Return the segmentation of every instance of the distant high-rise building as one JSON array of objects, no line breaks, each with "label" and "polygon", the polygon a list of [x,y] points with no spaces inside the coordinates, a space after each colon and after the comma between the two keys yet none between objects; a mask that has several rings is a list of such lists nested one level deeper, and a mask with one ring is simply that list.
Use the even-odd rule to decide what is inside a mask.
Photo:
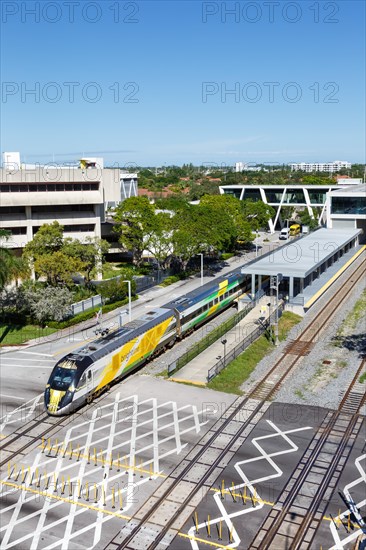
[{"label": "distant high-rise building", "polygon": [[250,171],[261,171],[263,168],[260,166],[258,166],[254,163],[250,163],[236,162],[235,165],[235,172]]},{"label": "distant high-rise building", "polygon": [[324,172],[328,172],[333,173],[345,168],[346,169],[350,169],[352,166],[352,164],[346,161],[333,161],[335,162],[315,163],[304,163],[306,162],[298,163],[294,163],[290,164],[292,171],[298,171],[311,172],[315,171]]}]

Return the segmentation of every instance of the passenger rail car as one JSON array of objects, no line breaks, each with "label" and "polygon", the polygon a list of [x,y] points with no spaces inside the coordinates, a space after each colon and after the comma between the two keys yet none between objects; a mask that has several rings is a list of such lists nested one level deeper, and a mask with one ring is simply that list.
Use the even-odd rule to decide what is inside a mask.
[{"label": "passenger rail car", "polygon": [[250,285],[249,277],[241,274],[239,269],[224,276],[220,277],[177,299],[157,308],[153,308],[138,319],[128,323],[106,336],[101,337],[70,353],[56,363],[44,392],[45,408],[50,415],[60,415],[69,413],[84,403],[89,403],[103,391],[109,388],[111,384],[119,381],[146,361],[189,333],[196,327],[210,319],[223,309],[229,307]]}]

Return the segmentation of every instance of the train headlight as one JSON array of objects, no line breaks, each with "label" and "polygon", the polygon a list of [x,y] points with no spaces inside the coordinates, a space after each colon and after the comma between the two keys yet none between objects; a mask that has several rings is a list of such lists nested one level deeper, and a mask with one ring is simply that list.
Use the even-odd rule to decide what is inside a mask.
[{"label": "train headlight", "polygon": [[68,389],[68,391],[73,393],[75,391],[75,387],[74,384],[71,384]]}]

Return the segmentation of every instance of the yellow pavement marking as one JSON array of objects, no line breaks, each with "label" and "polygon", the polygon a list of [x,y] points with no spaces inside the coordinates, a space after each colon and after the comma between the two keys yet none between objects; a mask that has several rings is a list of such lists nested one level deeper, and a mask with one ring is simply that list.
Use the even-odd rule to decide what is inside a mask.
[{"label": "yellow pavement marking", "polygon": [[305,308],[311,306],[333,283],[349,266],[349,265],[355,261],[358,256],[366,249],[366,245],[365,245],[349,260],[348,260],[346,264],[332,277],[328,281],[304,306]]},{"label": "yellow pavement marking", "polygon": [[[273,502],[266,501],[257,496],[253,496],[252,494],[248,496],[244,496],[244,500],[253,500],[261,504],[265,504],[270,506],[274,506],[276,504]],[[243,500],[243,495],[239,493],[240,494],[227,490],[221,491],[220,489],[214,488],[212,487],[210,490],[218,493],[225,494],[236,497],[240,500]]]},{"label": "yellow pavement marking", "polygon": [[[167,475],[155,472],[136,466],[126,464],[126,461],[123,461],[124,457],[118,461],[116,459],[111,462],[105,457],[98,458],[98,452],[94,459],[94,454],[90,451],[90,455],[86,454],[79,454],[78,450],[76,449],[64,451],[61,443],[58,445],[59,451],[55,456],[62,455],[67,455],[72,457],[76,457],[78,460],[83,459],[87,460],[90,459],[90,464],[97,462],[101,463],[104,467],[107,464],[113,466],[111,467],[119,468],[122,470],[132,470],[148,474],[154,477],[161,477],[165,479]],[[47,450],[48,445],[44,444],[45,445],[38,445],[38,448],[42,449]],[[52,447],[48,449],[50,452],[53,448],[53,444]]]},{"label": "yellow pavement marking", "polygon": [[63,497],[42,491],[30,488],[30,487],[19,485],[18,484],[2,480],[0,480],[1,484],[35,494],[48,498],[61,501],[66,503],[71,504],[105,514],[114,516],[123,519],[128,520],[132,517],[124,515],[95,506],[76,501],[72,499]]},{"label": "yellow pavement marking", "polygon": [[206,386],[206,383],[202,382],[194,381],[185,379],[177,378],[173,377],[175,378],[169,378],[170,381],[183,383],[187,383],[191,385],[202,387]]},{"label": "yellow pavement marking", "polygon": [[[275,502],[266,501],[257,496],[255,497],[251,496],[244,496],[244,500],[252,500],[253,497],[256,502],[270,506],[275,506]],[[241,494],[233,493],[227,490],[222,491],[219,489],[212,487],[211,487],[210,491],[225,494],[236,497],[241,500],[243,500],[243,495]],[[327,516],[323,516],[322,520],[327,521],[332,521],[332,518]]]},{"label": "yellow pavement marking", "polygon": [[224,545],[211,541],[190,535],[178,532],[180,533],[177,534],[181,537],[200,542],[213,547],[218,548],[226,549],[230,550],[232,547],[225,545]]},{"label": "yellow pavement marking", "polygon": [[3,439],[7,437],[7,435],[1,434],[0,435],[0,439]]}]

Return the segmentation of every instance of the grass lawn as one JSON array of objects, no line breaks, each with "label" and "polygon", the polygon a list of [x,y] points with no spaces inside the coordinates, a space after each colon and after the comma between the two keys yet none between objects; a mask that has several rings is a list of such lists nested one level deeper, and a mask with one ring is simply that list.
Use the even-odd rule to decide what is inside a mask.
[{"label": "grass lawn", "polygon": [[103,272],[103,280],[115,277],[121,274],[125,268],[129,268],[133,267],[129,264],[116,262],[118,263],[112,263],[106,262],[103,266],[102,270]]},{"label": "grass lawn", "polygon": [[[242,394],[240,387],[249,377],[254,370],[257,364],[268,354],[274,349],[273,344],[267,339],[265,335],[262,335],[254,342],[240,355],[234,360],[217,376],[207,385],[211,389],[239,395]],[[279,321],[279,337],[280,341],[285,340],[292,327],[301,321],[301,317],[290,312],[284,312]]]},{"label": "grass lawn", "polygon": [[359,320],[365,316],[366,308],[366,291],[364,291],[361,296],[357,301],[353,309],[346,317],[343,321],[341,326],[338,331],[337,335],[342,336],[344,332],[348,329],[355,329],[357,325]]},{"label": "grass lawn", "polygon": [[55,332],[58,329],[50,328],[46,328],[42,329],[41,327],[33,325],[18,326],[12,325],[6,325],[0,324],[0,346],[17,345],[22,344],[32,339],[39,338],[46,336]]}]

